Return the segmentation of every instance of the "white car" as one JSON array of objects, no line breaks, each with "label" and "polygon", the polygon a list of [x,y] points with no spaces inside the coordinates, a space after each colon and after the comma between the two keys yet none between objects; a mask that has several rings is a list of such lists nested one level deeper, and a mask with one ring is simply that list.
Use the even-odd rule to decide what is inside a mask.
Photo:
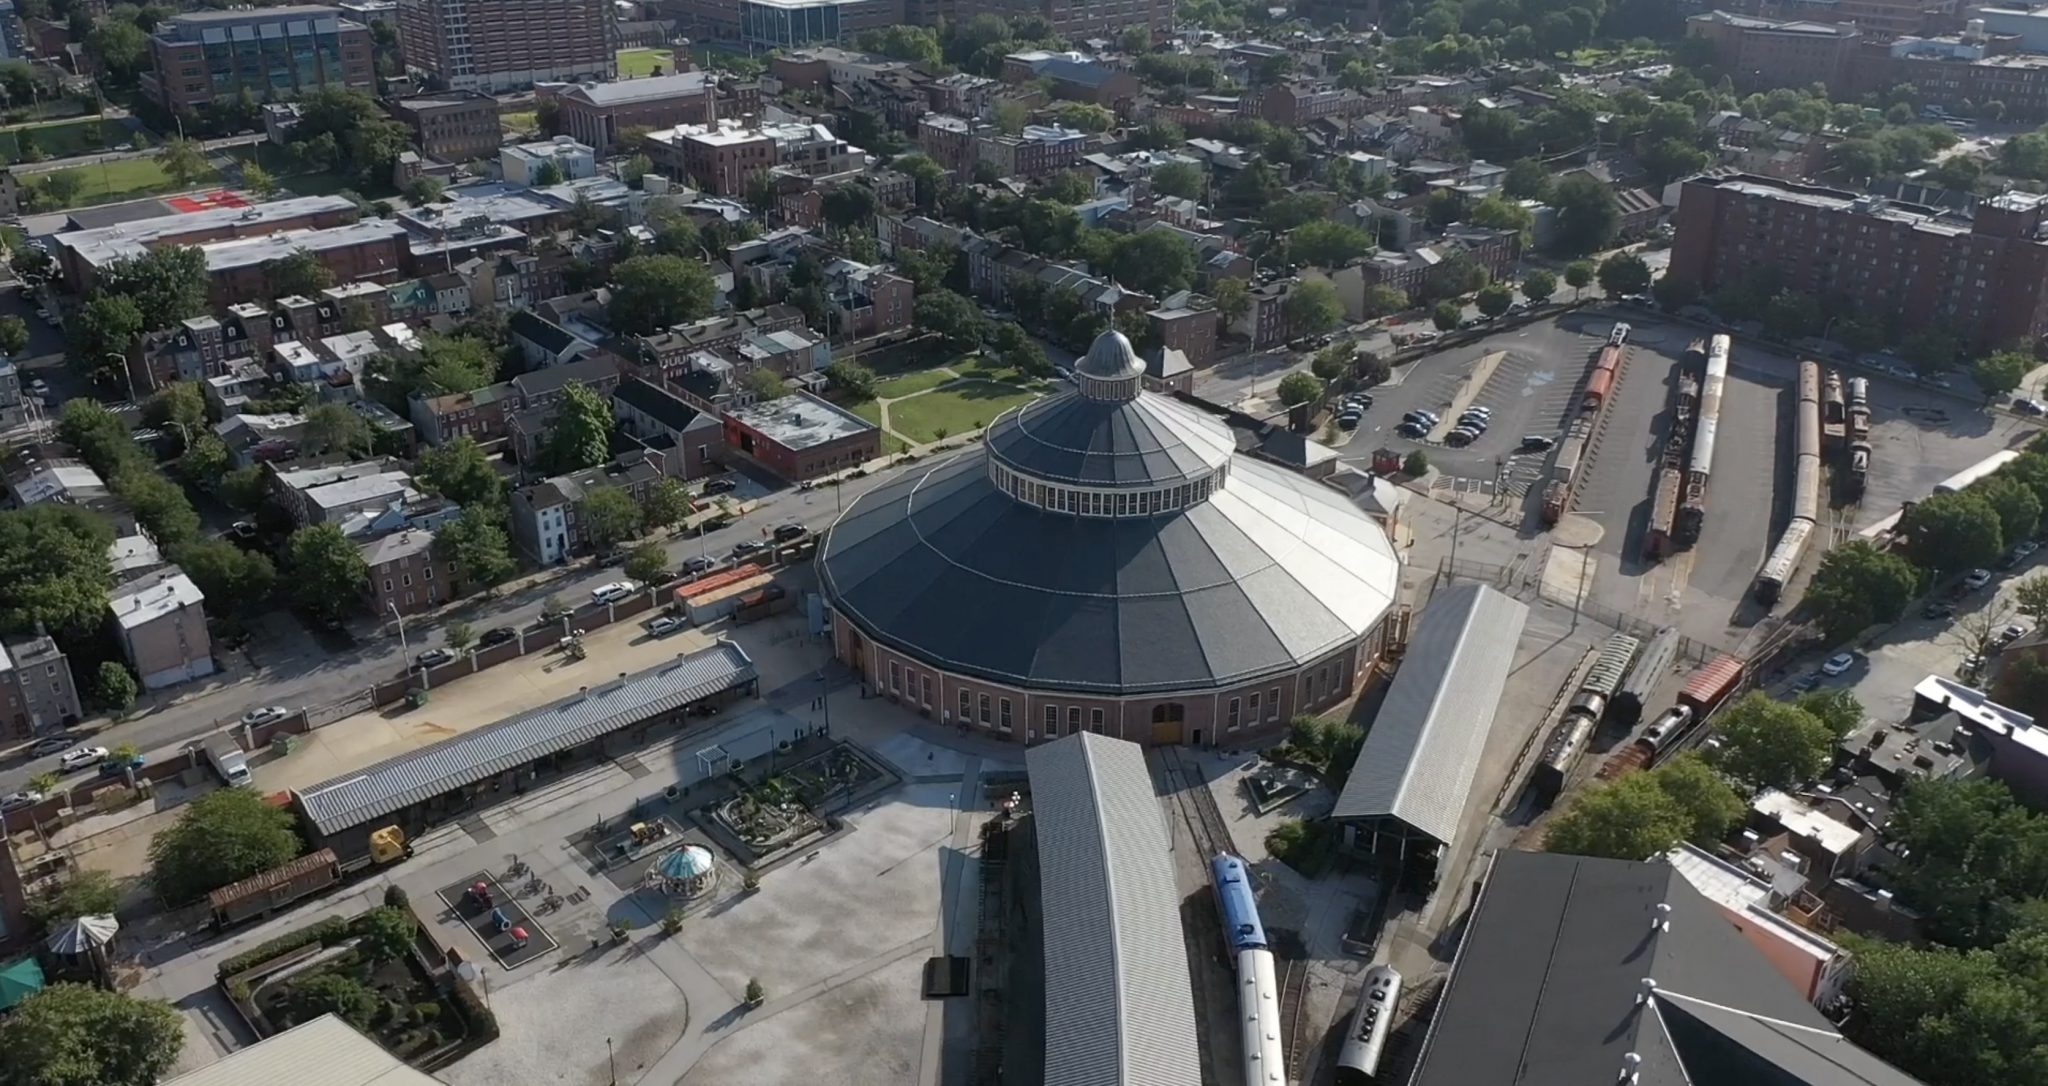
[{"label": "white car", "polygon": [[1963,586],[1969,590],[1978,590],[1989,584],[1994,577],[1990,570],[1981,568],[1972,571],[1963,580]]},{"label": "white car", "polygon": [[628,580],[608,583],[592,590],[591,595],[594,602],[601,604],[610,604],[629,597],[643,587],[637,582]]},{"label": "white car", "polygon": [[654,638],[662,638],[683,628],[685,624],[684,620],[673,616],[661,616],[646,623],[645,627],[649,635]]},{"label": "white car", "polygon": [[267,706],[250,710],[242,716],[241,723],[247,726],[263,726],[283,719],[290,715],[289,710],[281,706]]},{"label": "white car", "polygon": [[1821,667],[1822,673],[1829,676],[1838,676],[1844,674],[1854,666],[1858,658],[1855,653],[1843,652],[1830,657]]},{"label": "white car", "polygon": [[59,766],[61,770],[69,771],[98,763],[110,756],[108,748],[101,746],[85,746],[72,749],[59,757]]}]

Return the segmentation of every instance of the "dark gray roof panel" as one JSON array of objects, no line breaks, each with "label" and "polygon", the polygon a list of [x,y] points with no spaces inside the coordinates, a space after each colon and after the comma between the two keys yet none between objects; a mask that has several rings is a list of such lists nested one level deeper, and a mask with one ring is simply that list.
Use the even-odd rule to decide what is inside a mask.
[{"label": "dark gray roof panel", "polygon": [[722,640],[716,646],[551,704],[406,753],[348,775],[329,780],[297,793],[300,805],[318,832],[326,835],[361,826],[416,803],[660,715],[755,680],[754,663],[738,645]]},{"label": "dark gray roof panel", "polygon": [[1399,564],[1381,528],[1339,493],[1280,469],[1238,457],[1220,495],[1177,513],[1127,518],[1078,517],[1044,511],[1013,500],[990,483],[983,454],[970,452],[891,481],[856,500],[827,535],[820,558],[821,583],[839,611],[877,641],[970,675],[1043,688],[1106,693],[1136,693],[1212,688],[1291,670],[1370,631],[1385,613],[1398,586]]},{"label": "dark gray roof panel", "polygon": [[1216,433],[1201,414],[1176,401],[1148,396],[1129,401],[1105,401],[1069,394],[1038,401],[1004,416],[988,429],[987,446],[997,458],[1039,478],[1089,485],[1132,486],[1158,485],[1204,477],[1227,461],[1235,443],[1226,429]]}]

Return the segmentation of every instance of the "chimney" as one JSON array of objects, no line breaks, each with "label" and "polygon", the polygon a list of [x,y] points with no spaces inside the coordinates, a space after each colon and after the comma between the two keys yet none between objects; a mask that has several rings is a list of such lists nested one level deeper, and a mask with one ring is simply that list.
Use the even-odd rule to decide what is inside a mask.
[{"label": "chimney", "polygon": [[1622,1069],[1617,1079],[1618,1083],[1628,1083],[1632,1084],[1638,1081],[1641,1058],[1638,1053],[1632,1051],[1624,1054]]},{"label": "chimney", "polygon": [[1881,913],[1891,913],[1894,893],[1887,889],[1879,889],[1875,895],[1875,903],[1877,910]]},{"label": "chimney", "polygon": [[[1667,903],[1660,902],[1656,906],[1651,928],[1653,933],[1659,932],[1668,933],[1670,929],[1669,916],[1671,912],[1671,906]],[[1654,983],[1645,981],[1653,987]]]},{"label": "chimney", "polygon": [[1657,983],[1652,977],[1644,977],[1640,984],[1640,989],[1635,1001],[1636,1005],[1640,1006],[1648,1002],[1654,995],[1657,988]]}]

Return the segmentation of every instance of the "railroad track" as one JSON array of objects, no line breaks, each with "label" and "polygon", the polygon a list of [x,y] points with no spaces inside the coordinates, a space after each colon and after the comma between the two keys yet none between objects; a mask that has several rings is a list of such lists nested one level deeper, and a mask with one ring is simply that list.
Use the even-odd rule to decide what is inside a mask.
[{"label": "railroad track", "polygon": [[1235,853],[1234,840],[1203,774],[1197,766],[1190,765],[1179,747],[1166,747],[1163,756],[1169,783],[1177,785],[1173,792],[1176,805],[1189,828],[1204,864],[1218,853]]},{"label": "railroad track", "polygon": [[1286,1075],[1289,1082],[1303,1082],[1303,1069],[1306,1056],[1305,1032],[1307,1017],[1305,1005],[1309,974],[1309,964],[1306,958],[1288,958],[1282,960],[1279,995],[1282,1017],[1282,1029],[1285,1036],[1284,1052],[1286,1065]]}]

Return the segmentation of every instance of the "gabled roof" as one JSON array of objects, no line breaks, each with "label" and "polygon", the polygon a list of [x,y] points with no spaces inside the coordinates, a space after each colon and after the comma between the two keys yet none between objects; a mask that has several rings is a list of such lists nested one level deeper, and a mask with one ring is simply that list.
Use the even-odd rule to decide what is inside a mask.
[{"label": "gabled roof", "polygon": [[1459,584],[1435,593],[1417,625],[1403,659],[1331,816],[1340,819],[1391,818],[1440,843],[1449,844],[1455,838],[1479,758],[1484,749],[1528,613],[1526,605],[1485,585]]},{"label": "gabled roof", "polygon": [[1635,1086],[1914,1086],[1914,1080],[1849,1043],[1702,894],[1669,864],[1505,851],[1498,853],[1477,901],[1412,1077],[1410,1086],[1544,1086],[1622,1081],[1634,1055]]},{"label": "gabled roof", "polygon": [[1186,1086],[1201,1079],[1192,990],[1180,917],[1180,901],[1164,818],[1142,751],[1136,744],[1085,732],[1030,748],[1026,755],[1034,806],[1043,932],[1046,1086]]}]

